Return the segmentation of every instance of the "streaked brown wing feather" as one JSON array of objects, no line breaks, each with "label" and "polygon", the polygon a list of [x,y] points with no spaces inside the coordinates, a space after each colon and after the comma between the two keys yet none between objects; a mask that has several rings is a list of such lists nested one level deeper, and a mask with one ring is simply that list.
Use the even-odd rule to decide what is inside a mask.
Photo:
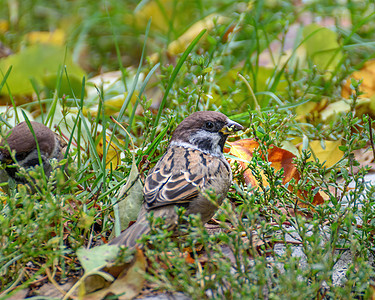
[{"label": "streaked brown wing feather", "polygon": [[[197,150],[190,150],[182,148],[176,149],[171,148],[166,153],[146,179],[144,190],[144,197],[147,208],[150,209],[167,205],[189,203],[193,198],[197,196],[199,192],[199,188],[203,187],[205,183],[205,172],[203,171],[205,167],[197,155],[192,154]],[[202,168],[202,172],[192,174],[188,169],[197,168]],[[174,155],[178,151],[183,152],[181,155]]]}]

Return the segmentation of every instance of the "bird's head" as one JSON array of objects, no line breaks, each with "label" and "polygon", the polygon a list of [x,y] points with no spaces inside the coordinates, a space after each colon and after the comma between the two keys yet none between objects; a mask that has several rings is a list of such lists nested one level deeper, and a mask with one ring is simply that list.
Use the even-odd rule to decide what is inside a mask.
[{"label": "bird's head", "polygon": [[192,114],[183,120],[177,127],[173,134],[171,141],[171,145],[187,147],[192,147],[216,156],[222,156],[224,145],[227,138],[230,134],[243,129],[243,126],[231,120],[222,113],[213,111],[200,111]]},{"label": "bird's head", "polygon": [[23,122],[17,125],[8,133],[7,137],[0,142],[0,162],[6,165],[6,172],[8,176],[18,180],[16,173],[18,169],[10,166],[15,162],[10,152],[14,152],[14,157],[18,164],[26,169],[35,166],[39,164],[39,158],[36,140],[38,144],[45,171],[48,171],[50,167],[48,161],[50,159],[55,158],[60,161],[64,156],[63,150],[66,144],[60,137],[43,124],[36,122],[30,122],[34,133],[32,133],[27,123]]}]

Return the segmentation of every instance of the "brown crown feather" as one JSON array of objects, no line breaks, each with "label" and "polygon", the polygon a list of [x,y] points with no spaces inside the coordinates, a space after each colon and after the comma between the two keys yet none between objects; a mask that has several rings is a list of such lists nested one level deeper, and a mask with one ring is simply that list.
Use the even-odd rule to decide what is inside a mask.
[{"label": "brown crown feather", "polygon": [[193,132],[203,127],[205,123],[210,121],[214,123],[221,123],[223,127],[229,119],[225,115],[219,112],[213,111],[198,111],[185,118],[177,127],[174,132],[172,136],[172,141],[177,140],[187,142],[186,138],[188,137],[190,132]]},{"label": "brown crown feather", "polygon": [[[23,153],[28,152],[35,148],[36,148],[36,144],[35,139],[26,122],[22,122],[15,126],[10,132],[6,140],[1,142],[0,146],[4,146],[5,143],[8,143],[9,147],[17,153]],[[41,151],[49,154],[53,151],[55,144],[55,133],[51,131],[48,127],[42,124],[37,122],[32,121],[30,122],[37,139],[39,147]],[[10,156],[8,149],[4,147],[0,149],[5,158]]]}]

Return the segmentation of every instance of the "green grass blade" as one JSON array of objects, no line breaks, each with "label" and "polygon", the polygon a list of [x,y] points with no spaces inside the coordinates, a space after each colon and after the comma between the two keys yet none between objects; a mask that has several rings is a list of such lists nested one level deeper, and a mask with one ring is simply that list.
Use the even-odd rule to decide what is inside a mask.
[{"label": "green grass blade", "polygon": [[153,131],[152,131],[150,139],[153,140],[155,136],[157,126],[160,120],[161,114],[166,103],[167,98],[170,91],[177,76],[177,75],[188,56],[195,46],[206,32],[208,30],[204,29],[198,35],[190,44],[180,58],[176,66],[173,71],[167,87],[160,105],[157,115],[155,119]]},{"label": "green grass blade", "polygon": [[9,76],[12,69],[12,66],[10,66],[5,74],[4,76],[3,74],[3,78],[0,84],[0,93],[1,91],[7,80],[7,79]]},{"label": "green grass blade", "polygon": [[[41,153],[39,145],[37,138],[30,121],[27,116],[25,112],[22,109],[21,111],[26,122],[35,140],[38,153],[39,166],[43,166],[43,160],[42,161]],[[44,170],[44,168],[43,167],[41,168],[42,172],[42,176],[45,183],[47,183],[47,179]]]}]

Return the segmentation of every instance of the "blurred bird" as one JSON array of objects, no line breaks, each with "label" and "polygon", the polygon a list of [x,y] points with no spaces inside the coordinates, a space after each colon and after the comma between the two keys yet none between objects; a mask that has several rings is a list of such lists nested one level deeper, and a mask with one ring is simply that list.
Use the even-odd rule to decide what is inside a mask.
[{"label": "blurred bird", "polygon": [[[35,139],[26,122],[22,122],[17,125],[8,133],[7,138],[0,142],[0,162],[5,164],[5,168],[0,170],[0,182],[9,182],[9,180],[13,180],[16,184],[23,184],[27,183],[26,179],[18,174],[18,168],[17,168],[10,152],[15,152],[14,156],[20,167],[24,167],[26,169],[39,165],[38,151],[36,142],[37,140],[45,174],[49,176],[52,170],[49,160],[54,158],[59,161],[64,158],[66,143],[62,138],[51,130],[46,126],[40,123],[34,121],[30,122],[36,137],[36,140]],[[9,193],[9,187],[3,186],[4,190]]]},{"label": "blurred bird", "polygon": [[[175,210],[175,206],[186,208],[186,214],[199,214],[203,224],[211,219],[227,194],[232,182],[232,174],[230,166],[224,157],[223,150],[228,135],[243,129],[241,125],[231,120],[221,113],[212,111],[202,111],[194,113],[182,121],[177,127],[173,134],[169,145],[165,153],[148,175],[145,181],[144,192],[144,202],[136,222],[108,244],[115,245],[124,245],[132,248],[136,246],[141,235],[149,233],[150,227],[147,217],[147,213],[152,211],[154,218],[163,218],[172,231],[176,228],[178,221],[178,216]],[[212,203],[204,193],[212,191],[216,196],[217,203]]]}]

